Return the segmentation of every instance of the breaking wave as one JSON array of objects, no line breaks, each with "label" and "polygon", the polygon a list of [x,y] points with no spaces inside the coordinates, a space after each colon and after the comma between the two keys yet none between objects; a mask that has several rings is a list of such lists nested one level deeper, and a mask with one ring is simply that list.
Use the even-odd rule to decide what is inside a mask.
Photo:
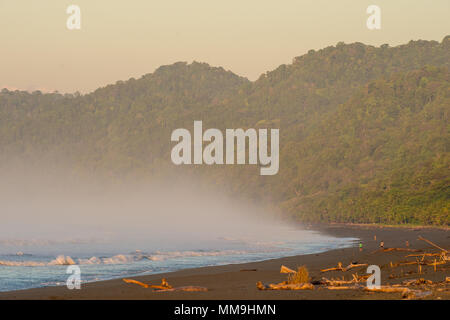
[{"label": "breaking wave", "polygon": [[0,266],[42,266],[63,265],[74,265],[77,263],[69,256],[59,255],[55,259],[48,262],[32,261],[14,261],[0,260]]},{"label": "breaking wave", "polygon": [[[69,256],[61,255],[58,256],[53,260],[47,262],[37,261],[24,261],[4,260],[0,260],[0,266],[47,266],[70,265],[102,265],[127,264],[143,260],[158,261],[162,261],[172,259],[188,257],[204,257],[211,256],[209,257],[232,255],[242,255],[259,252],[265,252],[265,250],[218,250],[216,251],[172,251],[166,252],[156,251],[151,254],[146,254],[139,252],[132,254],[120,254],[109,257],[99,257],[93,256],[89,258],[73,258]],[[283,250],[287,250],[285,247]]]}]

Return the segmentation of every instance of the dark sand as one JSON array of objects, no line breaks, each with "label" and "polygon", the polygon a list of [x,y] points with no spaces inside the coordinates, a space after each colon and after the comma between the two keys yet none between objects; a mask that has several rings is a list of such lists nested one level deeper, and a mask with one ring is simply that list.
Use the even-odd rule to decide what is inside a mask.
[{"label": "dark sand", "polygon": [[[423,266],[422,274],[418,274],[418,265],[391,268],[389,263],[414,259],[404,257],[410,252],[378,252],[380,239],[384,241],[385,248],[404,247],[407,239],[411,248],[434,252],[439,251],[428,244],[418,239],[419,234],[446,249],[450,249],[450,230],[423,228],[395,228],[385,227],[328,225],[326,226],[314,226],[313,229],[339,237],[355,237],[363,240],[363,252],[356,247],[329,251],[325,253],[296,256],[251,263],[189,269],[170,273],[136,277],[134,279],[149,284],[160,284],[163,277],[173,286],[200,286],[208,288],[208,292],[158,292],[132,284],[127,284],[120,279],[83,284],[81,290],[68,290],[65,286],[41,288],[0,293],[0,299],[199,299],[203,300],[210,299],[401,299],[401,293],[369,293],[362,290],[330,290],[322,288],[298,291],[261,291],[256,288],[256,282],[273,283],[286,280],[286,274],[280,274],[280,266],[284,265],[294,269],[298,266],[305,265],[308,269],[313,280],[318,280],[323,277],[351,279],[352,273],[365,274],[367,267],[356,268],[346,272],[338,271],[321,273],[320,269],[335,267],[340,260],[345,267],[352,262],[374,264],[381,267],[382,285],[395,284],[408,279],[424,278],[436,282],[444,281],[446,276],[450,276],[449,264],[438,266],[437,273],[432,266]],[[433,290],[433,294],[425,299],[450,299],[450,291],[439,291]],[[256,271],[242,271],[246,269],[256,269]],[[373,240],[376,234],[377,240]]]}]

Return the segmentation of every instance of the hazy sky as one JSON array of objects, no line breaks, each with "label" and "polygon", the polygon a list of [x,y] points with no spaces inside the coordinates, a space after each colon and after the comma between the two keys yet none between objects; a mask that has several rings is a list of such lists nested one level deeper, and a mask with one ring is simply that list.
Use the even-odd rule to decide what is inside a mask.
[{"label": "hazy sky", "polygon": [[[394,45],[405,43],[412,39],[441,40],[450,32],[450,0],[444,0],[270,0],[37,0],[0,0],[0,87],[63,92],[88,92],[107,84],[152,72],[159,66],[180,61],[198,61],[225,68],[253,80],[262,73],[284,63],[290,63],[293,57],[304,54],[310,49],[318,49],[343,41],[347,43],[356,41],[376,45],[387,43]],[[68,30],[66,26],[67,15],[66,10],[71,3],[81,7],[81,30]],[[381,30],[369,30],[366,26],[367,15],[366,10],[371,3],[381,7]]]}]

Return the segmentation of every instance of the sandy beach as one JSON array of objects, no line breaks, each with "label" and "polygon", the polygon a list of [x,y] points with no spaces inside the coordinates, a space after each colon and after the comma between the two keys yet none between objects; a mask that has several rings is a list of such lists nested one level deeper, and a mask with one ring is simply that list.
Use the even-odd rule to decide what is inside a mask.
[{"label": "sandy beach", "polygon": [[[345,271],[320,272],[321,269],[335,267],[340,261],[344,267],[354,262],[381,266],[381,285],[399,284],[406,280],[423,278],[435,282],[443,282],[450,274],[448,264],[438,265],[435,271],[433,266],[423,266],[419,275],[417,264],[391,267],[390,262],[414,261],[415,258],[405,257],[413,252],[401,251],[384,252],[380,250],[380,241],[384,242],[384,248],[406,248],[406,241],[410,242],[408,249],[416,249],[422,252],[435,252],[440,251],[417,237],[421,236],[448,250],[450,246],[450,233],[448,229],[423,228],[400,228],[352,225],[322,225],[309,228],[338,237],[353,237],[361,239],[363,246],[362,252],[358,247],[333,250],[317,254],[303,255],[250,263],[188,269],[169,273],[135,277],[131,278],[141,282],[154,285],[160,284],[162,278],[166,278],[169,284],[174,287],[187,286],[198,286],[208,288],[207,292],[186,292],[182,291],[160,292],[118,279],[83,284],[81,290],[68,290],[66,286],[40,288],[0,293],[0,299],[170,299],[197,299],[201,300],[232,299],[402,299],[401,293],[370,293],[363,290],[330,290],[319,286],[313,290],[258,290],[255,284],[259,281],[266,284],[286,281],[286,274],[280,274],[281,264],[293,269],[299,266],[306,266],[313,281],[325,277],[329,279],[336,278],[351,280],[352,274],[365,275],[367,267],[360,267]],[[450,292],[447,285],[445,290],[434,290],[424,299],[450,299]]]}]

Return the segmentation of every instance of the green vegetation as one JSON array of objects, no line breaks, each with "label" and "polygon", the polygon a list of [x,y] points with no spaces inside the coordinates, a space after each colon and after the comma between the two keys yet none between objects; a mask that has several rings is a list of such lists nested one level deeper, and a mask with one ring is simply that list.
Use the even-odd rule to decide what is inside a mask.
[{"label": "green vegetation", "polygon": [[[93,173],[119,179],[130,177],[174,176],[189,173],[220,186],[223,190],[259,202],[273,204],[282,209],[284,215],[305,221],[406,224],[450,225],[449,206],[450,202],[449,129],[450,94],[449,85],[450,39],[448,35],[441,43],[433,41],[414,41],[394,48],[384,45],[378,48],[361,44],[339,44],[295,58],[291,65],[284,65],[252,82],[224,70],[200,63],[178,63],[163,67],[141,78],[118,82],[86,95],[45,94],[3,90],[0,94],[0,166],[15,156],[32,161],[39,158],[49,164],[69,163],[75,172]],[[177,128],[191,128],[194,120],[203,120],[204,127],[220,129],[246,127],[280,128],[280,170],[277,176],[260,176],[256,166],[174,166],[170,160],[170,133]]]}]

